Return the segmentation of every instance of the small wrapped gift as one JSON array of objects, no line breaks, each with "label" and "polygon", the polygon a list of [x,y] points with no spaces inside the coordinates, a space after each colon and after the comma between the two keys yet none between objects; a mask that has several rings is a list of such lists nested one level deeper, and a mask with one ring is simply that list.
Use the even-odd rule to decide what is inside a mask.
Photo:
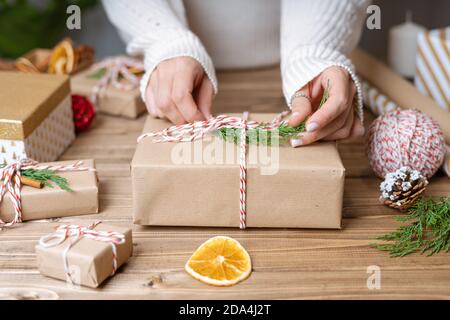
[{"label": "small wrapped gift", "polygon": [[69,80],[66,76],[0,71],[0,156],[0,164],[5,164],[25,158],[31,158],[41,162],[55,161],[75,139],[75,135],[70,95],[70,85]]},{"label": "small wrapped gift", "polygon": [[[98,183],[93,160],[73,161],[63,161],[51,163],[39,163],[26,159],[0,168],[0,227],[7,227],[26,220],[31,220],[98,213]],[[39,172],[43,173],[42,177],[52,178],[46,183],[36,180]],[[51,181],[59,181],[59,186]]]},{"label": "small wrapped gift", "polygon": [[73,285],[81,285],[96,288],[106,279],[115,274],[116,270],[122,265],[131,257],[133,248],[132,237],[132,232],[130,228],[121,227],[104,224],[99,221],[87,226],[75,224],[71,225],[59,225],[54,233],[42,237],[36,247],[37,262],[39,271],[43,275],[54,278],[64,280]]},{"label": "small wrapped gift", "polygon": [[[261,128],[261,123],[278,118],[270,114],[250,114],[251,121],[246,121],[239,116],[219,116],[208,121],[172,127],[166,121],[148,118],[131,164],[132,172],[133,209],[135,223],[143,225],[233,227],[317,228],[340,228],[345,172],[335,142],[319,143],[295,149],[289,146],[277,145],[278,139],[265,144],[254,144],[250,135],[256,129]],[[232,134],[238,134],[227,141],[221,138],[227,127]],[[239,138],[239,134],[250,133],[247,138]],[[270,131],[271,138],[277,135]],[[272,125],[266,125],[269,132]]]},{"label": "small wrapped gift", "polygon": [[143,64],[138,60],[126,57],[116,57],[106,59],[94,65],[90,68],[72,77],[71,81],[73,93],[89,97],[96,106],[98,111],[108,114],[132,118],[137,118],[141,113],[145,111],[145,105],[141,98],[139,87],[140,75],[144,71]]},{"label": "small wrapped gift", "polygon": [[440,107],[447,111],[450,111],[450,27],[434,30],[420,34],[418,40],[418,49],[416,61],[416,67],[415,84],[422,93],[431,97],[435,100]]}]

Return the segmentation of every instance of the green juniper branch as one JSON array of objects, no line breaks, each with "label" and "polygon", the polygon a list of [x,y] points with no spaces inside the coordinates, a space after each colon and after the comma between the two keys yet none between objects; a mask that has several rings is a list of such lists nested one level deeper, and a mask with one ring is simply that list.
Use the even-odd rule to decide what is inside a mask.
[{"label": "green juniper branch", "polygon": [[371,244],[371,246],[383,251],[389,252],[392,257],[401,257],[416,252],[430,256],[442,251],[447,252],[450,248],[450,198],[444,198],[439,201],[423,198],[418,200],[414,206],[409,211],[409,215],[397,217],[397,221],[402,222],[411,222],[411,224],[402,226],[392,232],[379,237],[376,239],[390,242],[381,244]]},{"label": "green juniper branch", "polygon": [[[60,188],[65,191],[70,192],[74,191],[70,188],[68,180],[65,178],[60,176],[54,171],[46,169],[47,170],[41,170],[27,169],[25,170],[21,170],[21,175],[40,182],[44,183],[45,186],[52,188],[54,187],[52,183],[56,184]],[[4,167],[6,165],[0,165],[0,169]]]},{"label": "green juniper branch", "polygon": [[22,175],[34,180],[38,181],[43,182],[45,186],[53,188],[52,182],[58,186],[61,189],[68,192],[74,192],[70,187],[67,179],[58,175],[54,171],[50,170],[38,170],[29,169],[21,171]]},{"label": "green juniper branch", "polygon": [[[247,143],[258,144],[269,144],[275,139],[281,143],[288,142],[292,138],[294,138],[306,130],[306,120],[296,127],[291,127],[284,123],[279,126],[276,130],[267,130],[267,124],[263,123],[259,126],[253,129],[248,129],[246,137]],[[240,141],[241,129],[237,128],[223,128],[218,130],[217,134],[223,139],[238,144]],[[328,81],[318,108],[322,107],[328,99],[330,86],[329,81]]]}]

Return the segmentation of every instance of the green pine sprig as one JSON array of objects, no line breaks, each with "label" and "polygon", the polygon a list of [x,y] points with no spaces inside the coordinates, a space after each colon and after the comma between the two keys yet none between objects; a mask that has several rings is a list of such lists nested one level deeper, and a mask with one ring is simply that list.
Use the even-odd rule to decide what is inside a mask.
[{"label": "green pine sprig", "polygon": [[92,73],[87,76],[89,79],[100,80],[106,73],[107,69],[105,68],[101,68]]},{"label": "green pine sprig", "polygon": [[[46,186],[54,189],[53,183],[57,185],[61,189],[68,192],[73,192],[69,185],[69,183],[67,179],[58,175],[55,171],[49,170],[48,169],[44,170],[27,169],[25,170],[21,170],[21,175],[40,182]],[[0,165],[0,169],[6,165]]]},{"label": "green pine sprig", "polygon": [[69,192],[73,192],[69,185],[69,183],[67,179],[58,175],[54,171],[46,169],[47,170],[40,170],[28,169],[26,170],[22,170],[21,173],[22,175],[34,180],[44,183],[45,186],[52,188],[54,187],[52,183],[56,184],[59,188],[65,191]]},{"label": "green pine sprig", "polygon": [[447,253],[450,248],[450,198],[443,198],[438,201],[431,199],[425,199],[421,198],[416,203],[409,211],[409,215],[397,217],[397,221],[402,222],[412,222],[408,225],[404,225],[392,232],[377,238],[377,239],[386,241],[389,243],[375,244],[371,244],[371,246],[380,250],[389,252],[392,257],[402,257],[415,252],[419,252],[428,256],[436,254],[442,251]]},{"label": "green pine sprig", "polygon": [[[280,143],[288,142],[292,138],[294,138],[306,130],[306,120],[295,127],[291,127],[284,123],[279,126],[276,130],[267,130],[267,124],[263,124],[253,129],[248,129],[246,133],[246,139],[248,144],[270,144],[274,140]],[[217,131],[218,136],[226,141],[233,142],[237,144],[240,143],[241,129],[237,128],[222,128]],[[328,81],[320,102],[318,108],[321,108],[326,102],[329,96],[330,84]]]}]

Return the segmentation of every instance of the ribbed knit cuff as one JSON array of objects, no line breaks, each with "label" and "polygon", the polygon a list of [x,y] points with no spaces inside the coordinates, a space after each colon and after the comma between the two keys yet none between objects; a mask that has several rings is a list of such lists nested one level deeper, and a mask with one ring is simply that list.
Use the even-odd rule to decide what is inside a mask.
[{"label": "ribbed knit cuff", "polygon": [[295,93],[316,77],[326,69],[333,66],[337,66],[346,70],[354,82],[356,87],[357,111],[359,119],[363,122],[363,101],[362,90],[360,82],[354,71],[354,67],[350,60],[341,53],[335,50],[322,46],[304,46],[291,53],[287,61],[282,61],[281,65],[283,77],[283,92],[288,106],[291,107],[291,101]]},{"label": "ribbed knit cuff", "polygon": [[185,31],[179,36],[173,39],[166,39],[167,41],[152,45],[149,49],[145,51],[144,60],[145,69],[146,69],[144,76],[142,77],[140,87],[142,98],[145,102],[145,92],[152,72],[161,61],[177,57],[190,57],[196,60],[203,68],[213,86],[214,92],[216,95],[218,91],[218,84],[213,64],[211,59],[206,50],[196,35],[189,31]]}]

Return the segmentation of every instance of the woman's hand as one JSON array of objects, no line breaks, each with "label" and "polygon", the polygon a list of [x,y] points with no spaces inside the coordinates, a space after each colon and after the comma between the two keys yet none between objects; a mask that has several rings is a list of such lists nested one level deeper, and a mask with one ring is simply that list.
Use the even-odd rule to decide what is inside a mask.
[{"label": "woman's hand", "polygon": [[[354,83],[347,71],[339,67],[330,67],[297,92],[304,94],[295,98],[292,103],[292,115],[289,121],[289,125],[294,127],[306,120],[306,132],[299,135],[298,139],[291,140],[291,146],[296,147],[306,145],[318,140],[331,140],[352,139],[364,135],[364,128],[356,115],[355,116],[353,101],[355,96],[356,90]],[[324,105],[319,109],[315,110],[319,104],[325,88],[329,83],[329,94],[328,99]]]},{"label": "woman's hand", "polygon": [[199,120],[204,120],[211,117],[211,107],[214,94],[213,86],[204,71],[202,67],[195,59],[188,57],[177,57],[160,62],[151,75],[149,84],[146,90],[146,103],[148,111],[154,117],[169,119],[173,123],[178,125]]}]

